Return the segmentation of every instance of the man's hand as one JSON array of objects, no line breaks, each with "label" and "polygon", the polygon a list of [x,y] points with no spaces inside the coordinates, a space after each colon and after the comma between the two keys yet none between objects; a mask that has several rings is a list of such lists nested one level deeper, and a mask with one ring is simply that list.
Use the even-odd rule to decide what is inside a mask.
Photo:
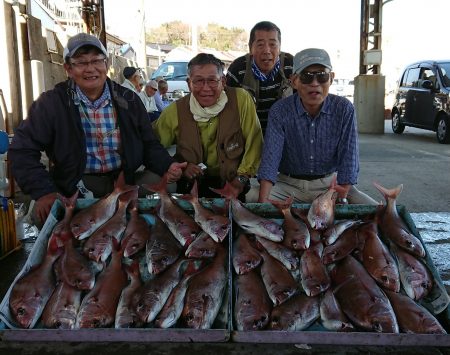
[{"label": "man's hand", "polygon": [[183,175],[188,179],[195,179],[199,176],[202,176],[203,174],[203,170],[198,165],[191,163],[187,163],[186,169],[184,170]]},{"label": "man's hand", "polygon": [[52,206],[54,202],[57,198],[57,193],[50,193],[41,197],[36,201],[34,209],[35,209],[35,215],[39,220],[40,222],[44,223],[46,220],[50,212]]},{"label": "man's hand", "polygon": [[178,181],[181,177],[183,173],[183,169],[185,169],[188,163],[187,162],[179,163],[175,162],[170,165],[168,170],[167,173],[168,183],[172,183]]}]

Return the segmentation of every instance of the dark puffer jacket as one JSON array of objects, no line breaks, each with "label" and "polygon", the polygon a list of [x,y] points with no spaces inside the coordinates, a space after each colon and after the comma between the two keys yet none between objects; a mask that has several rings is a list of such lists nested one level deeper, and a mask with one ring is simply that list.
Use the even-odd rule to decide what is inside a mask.
[{"label": "dark puffer jacket", "polygon": [[[74,103],[73,98],[75,94],[73,81],[69,80],[58,84],[54,88],[42,94],[30,107],[27,119],[17,128],[8,152],[8,158],[11,163],[13,176],[24,193],[30,195],[34,200],[49,193],[58,191],[67,196],[71,196],[76,190],[76,185],[83,175],[86,165],[86,141],[78,108]],[[121,147],[122,169],[125,174],[126,183],[134,184],[134,171],[143,164],[147,169],[161,175],[165,173],[173,160],[155,135],[142,102],[138,96],[115,82],[107,79],[115,109],[116,109],[121,138]],[[40,161],[42,150],[46,153],[52,163],[50,173]]]}]

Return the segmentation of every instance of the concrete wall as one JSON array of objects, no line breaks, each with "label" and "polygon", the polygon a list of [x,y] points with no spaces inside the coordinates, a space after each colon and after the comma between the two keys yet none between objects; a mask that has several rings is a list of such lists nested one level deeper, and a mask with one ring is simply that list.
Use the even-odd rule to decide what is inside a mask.
[{"label": "concrete wall", "polygon": [[354,104],[357,116],[358,132],[363,133],[384,134],[384,110],[385,88],[385,77],[381,75],[360,75],[355,78],[355,87]]}]

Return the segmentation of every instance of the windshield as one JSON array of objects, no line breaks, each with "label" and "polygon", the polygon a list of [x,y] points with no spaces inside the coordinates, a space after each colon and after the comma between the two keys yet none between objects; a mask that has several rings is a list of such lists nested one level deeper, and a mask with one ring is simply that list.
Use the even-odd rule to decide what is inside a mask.
[{"label": "windshield", "polygon": [[155,78],[161,77],[167,81],[173,81],[171,80],[181,81],[186,80],[187,76],[187,62],[165,62],[159,66],[157,70],[152,74],[152,79],[157,79]]},{"label": "windshield", "polygon": [[450,87],[450,62],[446,63],[440,63],[439,66],[441,72],[442,78],[442,82],[445,87]]}]

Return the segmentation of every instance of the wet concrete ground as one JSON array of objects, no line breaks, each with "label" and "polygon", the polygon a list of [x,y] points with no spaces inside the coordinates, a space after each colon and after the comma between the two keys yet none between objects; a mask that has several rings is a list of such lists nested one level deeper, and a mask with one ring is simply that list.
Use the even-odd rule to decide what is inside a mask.
[{"label": "wet concrete ground", "polygon": [[[394,135],[390,129],[390,121],[386,121],[386,135],[360,135],[360,176],[358,188],[377,199],[382,199],[381,195],[372,185],[373,180],[386,187],[394,187],[401,183],[405,186],[398,202],[406,207],[420,233],[448,291],[450,290],[450,178],[448,172],[450,160],[450,145],[442,145],[437,143],[434,133],[407,127],[403,135]],[[195,344],[125,343],[48,343],[4,342],[0,337],[0,354],[129,354],[255,354],[268,353],[295,354],[359,354],[368,353],[377,354],[381,353],[394,354],[450,354],[449,348],[429,347],[409,347],[405,344],[400,347],[323,346],[319,345],[269,344],[209,344],[199,343]],[[0,261],[0,299],[2,299],[13,279],[21,269],[32,247],[32,243],[24,243],[23,248]]]}]

